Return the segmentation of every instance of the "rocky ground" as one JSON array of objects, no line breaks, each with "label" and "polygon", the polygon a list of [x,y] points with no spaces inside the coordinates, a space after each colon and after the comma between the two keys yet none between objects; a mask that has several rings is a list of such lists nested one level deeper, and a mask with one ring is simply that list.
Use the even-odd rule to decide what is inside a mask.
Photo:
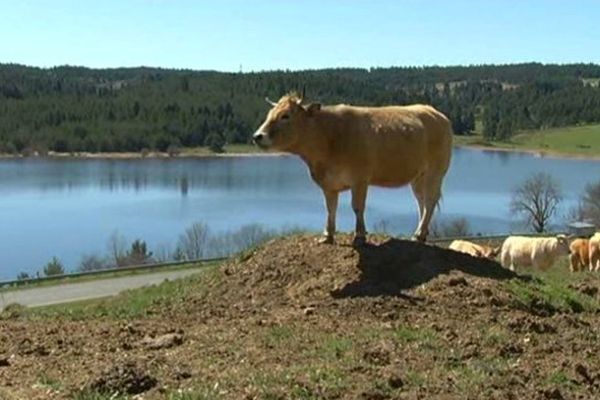
[{"label": "rocky ground", "polygon": [[0,321],[0,399],[256,399],[600,399],[600,315],[598,311],[599,278],[589,273],[555,280],[514,275],[494,262],[477,259],[435,246],[384,238],[357,249],[350,246],[350,238],[343,235],[337,245],[319,245],[313,236],[298,236],[273,241],[196,278],[168,284],[149,292],[133,291],[117,298],[80,307],[31,312],[14,307],[4,312]]}]

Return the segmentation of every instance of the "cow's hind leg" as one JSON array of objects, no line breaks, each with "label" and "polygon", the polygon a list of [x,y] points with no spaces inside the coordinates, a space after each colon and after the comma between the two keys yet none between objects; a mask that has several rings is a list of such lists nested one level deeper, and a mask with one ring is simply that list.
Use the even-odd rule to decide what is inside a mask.
[{"label": "cow's hind leg", "polygon": [[569,255],[570,267],[570,271],[572,272],[576,272],[580,270],[580,268],[579,257],[577,253],[572,253]]},{"label": "cow's hind leg", "polygon": [[420,224],[423,217],[423,211],[425,203],[424,186],[422,176],[420,176],[411,182],[411,188],[417,204],[418,210],[418,219]]},{"label": "cow's hind leg", "polygon": [[336,230],[336,215],[338,203],[338,199],[339,195],[338,192],[326,190],[323,190],[327,211],[327,220],[324,235],[318,242],[325,244],[330,244],[334,243],[334,238]]},{"label": "cow's hind leg", "polygon": [[441,186],[443,177],[442,173],[438,175],[434,174],[426,174],[423,178],[423,183],[418,186],[422,186],[421,194],[424,199],[424,204],[421,218],[418,226],[414,234],[414,238],[418,241],[424,242],[428,236],[430,223],[437,205],[441,196]]},{"label": "cow's hind leg", "polygon": [[364,217],[364,213],[365,209],[368,186],[367,184],[359,184],[353,186],[351,190],[352,198],[352,207],[356,217],[356,223],[355,234],[353,242],[353,245],[358,246],[363,245],[366,241],[366,229]]}]

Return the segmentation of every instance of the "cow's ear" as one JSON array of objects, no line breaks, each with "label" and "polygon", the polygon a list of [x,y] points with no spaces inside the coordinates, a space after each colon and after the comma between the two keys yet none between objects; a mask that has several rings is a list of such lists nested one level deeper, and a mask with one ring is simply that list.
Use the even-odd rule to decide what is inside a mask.
[{"label": "cow's ear", "polygon": [[313,115],[321,109],[321,104],[319,103],[312,103],[305,107],[305,109],[307,112],[309,116],[311,116]]}]

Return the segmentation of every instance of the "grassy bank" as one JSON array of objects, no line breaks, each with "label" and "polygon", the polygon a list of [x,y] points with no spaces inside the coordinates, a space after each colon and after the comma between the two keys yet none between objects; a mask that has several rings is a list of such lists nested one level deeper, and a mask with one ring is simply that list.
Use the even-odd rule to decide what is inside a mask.
[{"label": "grassy bank", "polygon": [[540,153],[545,155],[590,158],[600,158],[600,124],[595,125],[587,125],[521,132],[512,137],[509,141],[505,142],[495,141],[488,141],[480,134],[476,134],[469,136],[455,136],[454,140],[456,145],[461,146],[481,148],[494,150],[513,151],[525,151],[535,153]]},{"label": "grassy bank", "polygon": [[[131,159],[154,158],[185,157],[218,157],[254,155],[275,155],[279,153],[263,151],[251,144],[232,144],[225,145],[222,153],[216,153],[206,146],[181,148],[177,151],[170,154],[166,152],[151,151],[135,152],[100,152],[96,153],[84,152],[49,152],[43,156],[55,158],[80,158],[103,159]],[[24,155],[0,153],[0,159],[5,158],[13,158],[24,157]],[[39,156],[39,154],[34,154],[31,156]]]}]

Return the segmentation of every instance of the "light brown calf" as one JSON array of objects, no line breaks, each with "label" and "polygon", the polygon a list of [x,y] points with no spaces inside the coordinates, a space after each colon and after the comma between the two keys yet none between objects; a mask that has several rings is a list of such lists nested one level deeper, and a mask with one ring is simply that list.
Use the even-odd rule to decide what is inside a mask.
[{"label": "light brown calf", "polygon": [[500,247],[492,247],[478,244],[463,240],[455,240],[450,244],[449,249],[468,254],[474,257],[479,257],[484,258],[495,259],[500,251]]},{"label": "light brown calf", "polygon": [[410,184],[418,204],[420,218],[414,237],[421,241],[426,240],[429,224],[441,194],[442,182],[450,164],[452,144],[452,133],[450,121],[433,107],[424,105],[374,107],[362,107],[339,105],[322,107],[318,104],[303,105],[303,98],[293,94],[284,96],[276,103],[268,101],[273,107],[268,113],[264,122],[253,135],[254,142],[262,148],[287,152],[299,155],[309,168],[311,177],[322,188],[328,214],[323,243],[333,243],[336,226],[336,213],[339,193],[351,189],[352,207],[356,216],[355,244],[363,244],[366,234],[364,214],[368,186],[373,185],[387,187],[397,187]]},{"label": "light brown calf", "polygon": [[583,271],[585,269],[589,266],[589,239],[575,239],[570,245],[570,256],[569,254],[570,268],[571,272]]}]

